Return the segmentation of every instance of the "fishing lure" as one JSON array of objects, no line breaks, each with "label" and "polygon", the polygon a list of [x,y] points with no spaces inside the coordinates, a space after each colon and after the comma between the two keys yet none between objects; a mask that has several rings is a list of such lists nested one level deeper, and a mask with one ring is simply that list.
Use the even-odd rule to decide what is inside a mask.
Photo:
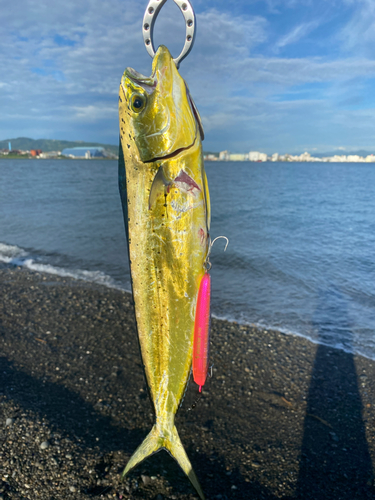
[{"label": "fishing lure", "polygon": [[196,308],[194,331],[193,350],[193,377],[194,381],[199,387],[200,394],[207,378],[208,370],[211,321],[210,309],[211,293],[211,278],[209,272],[211,265],[209,258],[213,244],[219,239],[225,239],[226,243],[224,251],[226,251],[229,241],[227,237],[223,236],[218,236],[210,243],[205,263],[206,271],[201,280],[198,293]]},{"label": "fishing lure", "polygon": [[199,392],[201,392],[202,388],[206,381],[208,370],[210,331],[210,307],[211,285],[211,278],[207,270],[202,278],[199,289],[196,308],[193,349],[193,375],[194,381],[199,387]]}]

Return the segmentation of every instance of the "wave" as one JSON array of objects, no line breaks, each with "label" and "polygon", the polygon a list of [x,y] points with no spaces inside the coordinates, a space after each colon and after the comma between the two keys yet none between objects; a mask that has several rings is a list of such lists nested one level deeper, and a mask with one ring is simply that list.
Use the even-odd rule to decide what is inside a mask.
[{"label": "wave", "polygon": [[26,256],[27,256],[28,253],[23,249],[19,248],[18,246],[5,244],[0,242],[0,261],[6,263],[10,262],[14,259],[19,258]]},{"label": "wave", "polygon": [[130,291],[116,283],[112,277],[101,271],[93,271],[78,269],[72,269],[39,262],[35,259],[31,257],[29,252],[17,246],[0,243],[0,261],[7,264],[26,268],[34,271],[56,275],[63,277],[69,277],[99,284],[112,288],[119,289],[125,291]]},{"label": "wave", "polygon": [[[49,263],[40,262],[41,256],[33,257],[26,249],[0,242],[0,261],[8,265],[23,267],[33,271],[81,280],[102,285],[114,289],[131,292],[131,290],[119,284],[109,275],[99,270],[91,271],[83,269],[73,269],[59,266],[55,266]],[[274,326],[263,321],[252,322],[228,311],[224,314],[219,314],[211,313],[214,318],[240,324],[241,325],[277,331],[283,334],[303,338],[315,344],[325,345],[332,348],[341,350],[351,354],[356,353],[368,359],[375,360],[375,356],[365,351],[364,346],[357,346],[353,349],[349,349],[340,342],[326,342],[315,338],[311,335],[279,326],[281,325]]]}]

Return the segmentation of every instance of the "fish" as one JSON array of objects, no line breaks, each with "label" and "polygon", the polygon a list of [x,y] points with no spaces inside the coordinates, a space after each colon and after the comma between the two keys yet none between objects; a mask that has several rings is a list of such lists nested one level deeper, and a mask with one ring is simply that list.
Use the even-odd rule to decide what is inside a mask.
[{"label": "fish", "polygon": [[155,422],[150,432],[131,457],[124,470],[122,477],[146,458],[162,449],[167,450],[176,460],[202,499],[204,495],[175,426],[175,415],[182,402],[191,373],[196,305],[200,283],[205,273],[205,261],[208,253],[211,210],[207,179],[203,163],[202,142],[204,135],[201,119],[185,81],[181,76],[169,51],[165,46],[160,46],[153,59],[151,76],[147,77],[130,68],[126,69],[121,79],[119,94],[120,147],[119,152],[119,184],[124,216],[138,339],[149,393],[155,415]]}]

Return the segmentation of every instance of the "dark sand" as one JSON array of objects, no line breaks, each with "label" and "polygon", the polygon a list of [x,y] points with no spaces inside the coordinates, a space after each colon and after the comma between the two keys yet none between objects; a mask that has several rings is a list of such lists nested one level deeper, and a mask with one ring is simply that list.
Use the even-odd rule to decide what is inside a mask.
[{"label": "dark sand", "polygon": [[[138,349],[131,298],[129,294],[79,281],[3,266],[0,272],[0,499],[88,499],[99,498],[192,499],[197,497],[189,482],[166,452],[161,452],[139,466],[123,484],[119,476],[129,457],[151,428],[153,420]],[[213,376],[195,410],[188,411],[198,392],[193,382],[176,419],[177,428],[208,499],[323,499],[346,500],[375,498],[372,462],[375,457],[374,423],[375,387],[375,363],[364,358],[310,343],[305,339],[217,320],[212,321],[212,346]]]}]

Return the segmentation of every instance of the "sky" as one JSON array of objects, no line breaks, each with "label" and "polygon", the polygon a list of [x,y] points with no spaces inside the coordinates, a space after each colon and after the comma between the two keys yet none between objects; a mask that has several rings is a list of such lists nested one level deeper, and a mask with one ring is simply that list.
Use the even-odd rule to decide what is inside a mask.
[{"label": "sky", "polygon": [[[197,33],[193,49],[180,68],[202,117],[205,133],[204,150],[245,153],[253,150],[269,153],[322,153],[336,150],[349,151],[364,149],[375,153],[375,0],[191,0],[197,19]],[[111,144],[118,144],[118,87],[124,69],[129,66],[149,76],[152,62],[144,47],[141,29],[147,0],[67,0],[63,2],[54,0],[0,0],[0,140],[18,137],[92,141]],[[172,0],[168,0],[157,18],[154,35],[155,46],[165,44],[175,58],[180,52],[184,43],[185,31],[183,16]]]}]

